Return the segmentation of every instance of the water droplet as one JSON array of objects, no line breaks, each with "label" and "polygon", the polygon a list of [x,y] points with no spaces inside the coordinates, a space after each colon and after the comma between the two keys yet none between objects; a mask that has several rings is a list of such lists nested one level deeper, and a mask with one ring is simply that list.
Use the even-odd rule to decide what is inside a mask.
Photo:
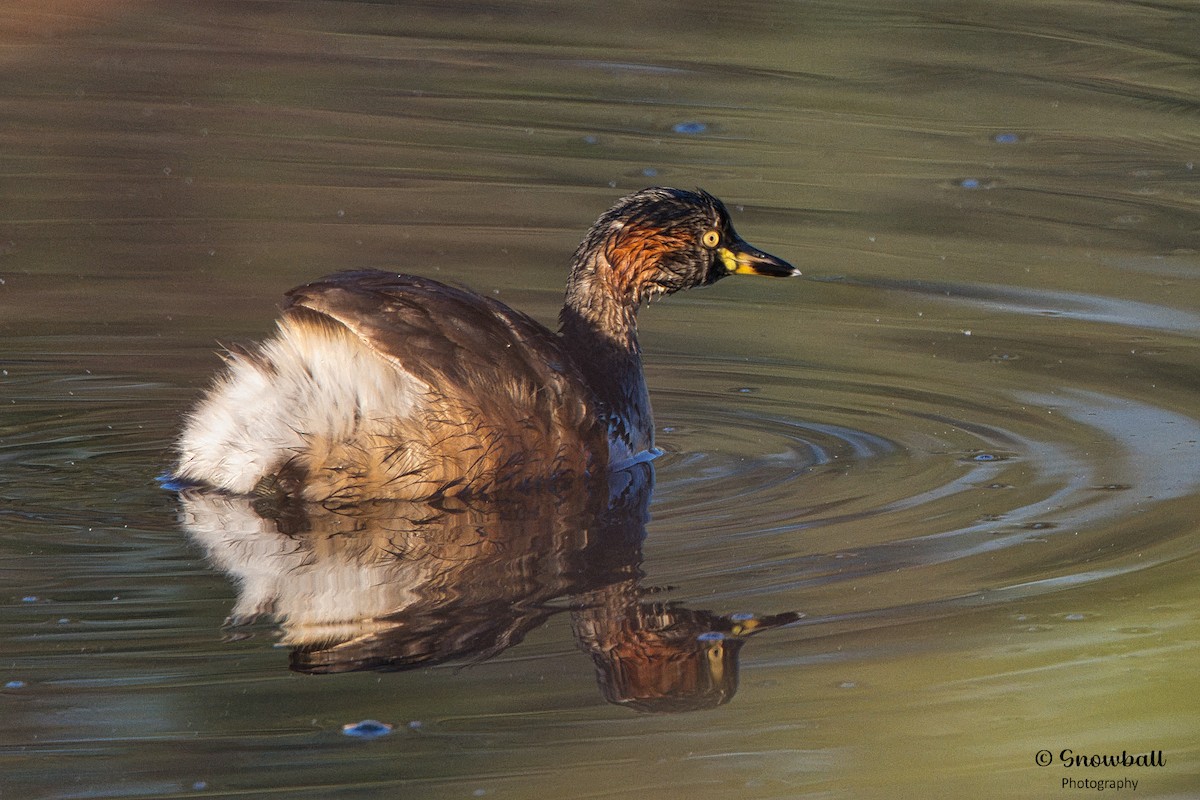
[{"label": "water droplet", "polygon": [[707,130],[707,124],[696,121],[687,121],[678,123],[674,125],[672,130],[677,133],[691,135],[703,133]]},{"label": "water droplet", "polygon": [[971,178],[960,179],[959,184],[962,188],[971,189],[976,189],[980,187],[979,179]]},{"label": "water droplet", "polygon": [[658,170],[654,168],[648,167],[642,169],[642,175],[645,177],[656,177],[658,174]]},{"label": "water droplet", "polygon": [[1021,140],[1018,134],[1010,132],[997,133],[992,137],[994,142],[1001,144],[1012,144],[1020,142]]},{"label": "water droplet", "polygon": [[4,688],[7,689],[19,689],[23,688],[27,685],[26,682],[19,680],[12,680],[5,683]]},{"label": "water droplet", "polygon": [[368,739],[378,738],[390,734],[393,729],[393,725],[375,720],[364,720],[357,723],[350,723],[343,725],[342,730],[345,735],[357,738]]}]

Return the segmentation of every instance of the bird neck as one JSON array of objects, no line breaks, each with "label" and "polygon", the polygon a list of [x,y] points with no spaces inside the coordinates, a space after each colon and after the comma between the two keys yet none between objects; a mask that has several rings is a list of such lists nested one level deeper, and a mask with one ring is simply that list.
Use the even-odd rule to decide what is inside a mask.
[{"label": "bird neck", "polygon": [[563,343],[601,406],[609,431],[611,461],[621,460],[653,448],[653,422],[637,336],[637,302],[621,291],[613,276],[612,266],[602,254],[594,250],[590,253],[577,254],[576,264],[568,283],[566,300],[560,316],[560,333]]}]

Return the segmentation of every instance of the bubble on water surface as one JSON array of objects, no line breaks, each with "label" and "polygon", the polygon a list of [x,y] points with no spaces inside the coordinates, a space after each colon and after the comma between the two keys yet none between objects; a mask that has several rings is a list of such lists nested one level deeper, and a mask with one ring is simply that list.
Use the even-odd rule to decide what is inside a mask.
[{"label": "bubble on water surface", "polygon": [[356,723],[349,723],[342,726],[342,733],[348,736],[364,739],[373,739],[388,735],[392,732],[394,726],[380,721],[367,719]]}]

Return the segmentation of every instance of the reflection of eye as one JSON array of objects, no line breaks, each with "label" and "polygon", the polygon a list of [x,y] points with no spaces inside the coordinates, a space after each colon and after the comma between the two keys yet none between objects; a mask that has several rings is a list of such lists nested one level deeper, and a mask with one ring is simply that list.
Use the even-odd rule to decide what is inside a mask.
[{"label": "reflection of eye", "polygon": [[714,230],[710,230],[705,232],[702,238],[702,244],[707,248],[711,249],[716,247],[720,241],[720,235],[718,231]]}]

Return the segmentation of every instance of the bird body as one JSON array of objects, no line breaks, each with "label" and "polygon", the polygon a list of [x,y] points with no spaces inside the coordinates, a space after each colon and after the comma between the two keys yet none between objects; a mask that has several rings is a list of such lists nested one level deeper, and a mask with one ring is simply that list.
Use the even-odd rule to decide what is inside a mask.
[{"label": "bird body", "polygon": [[746,244],[735,234],[722,204],[706,193],[657,188],[626,196],[596,222],[576,252],[558,335],[526,315],[492,299],[422,277],[371,270],[337,273],[289,291],[276,335],[259,345],[227,354],[227,368],[189,416],[178,444],[177,480],[235,494],[281,496],[336,505],[380,498],[425,499],[462,494],[489,496],[572,477],[598,475],[654,448],[653,422],[636,333],[636,310],[655,296],[710,283],[735,271],[780,276],[799,274],[793,267]]}]

